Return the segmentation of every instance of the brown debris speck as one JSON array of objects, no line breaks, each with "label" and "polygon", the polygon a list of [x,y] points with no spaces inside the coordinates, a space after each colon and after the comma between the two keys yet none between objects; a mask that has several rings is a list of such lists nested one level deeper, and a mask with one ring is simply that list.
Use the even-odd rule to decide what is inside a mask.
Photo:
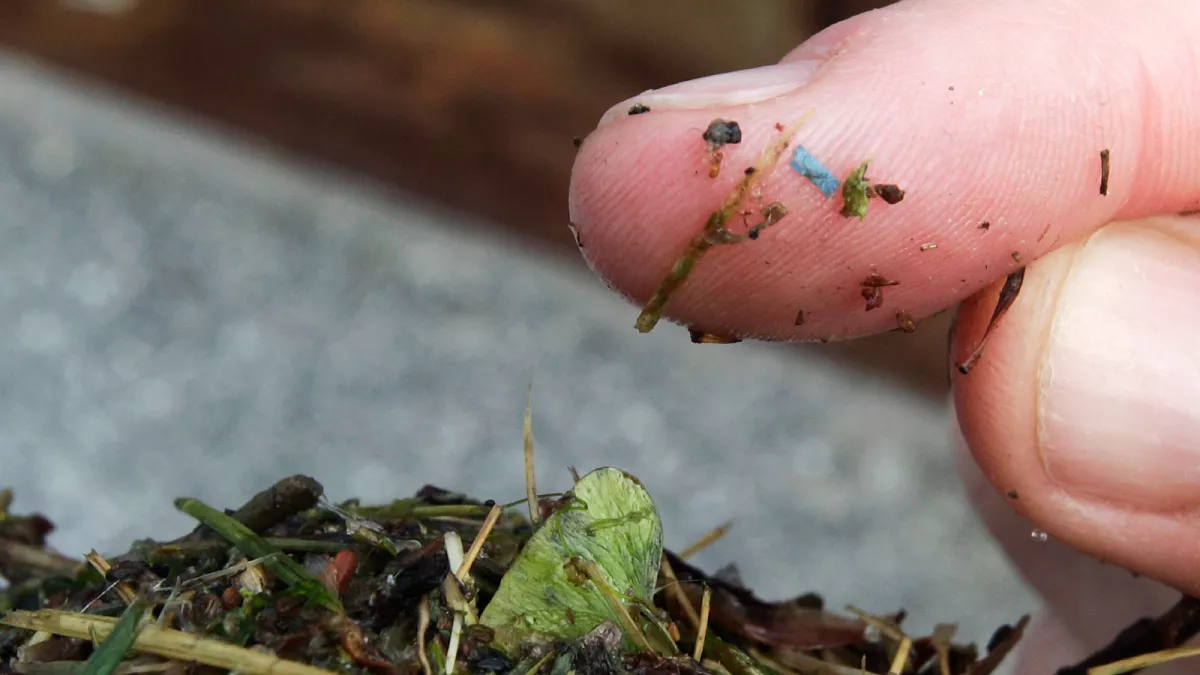
[{"label": "brown debris speck", "polygon": [[997,305],[981,339],[978,345],[968,358],[957,366],[958,371],[964,375],[968,374],[981,357],[986,346],[1000,321],[1015,301],[1022,287],[1026,268],[1022,267],[1007,277],[998,297]]},{"label": "brown debris speck", "polygon": [[866,311],[870,311],[881,307],[883,303],[883,294],[881,289],[877,287],[868,287],[862,289],[861,293],[866,302]]},{"label": "brown debris speck", "polygon": [[579,249],[583,249],[583,243],[581,237],[579,233],[578,226],[569,220],[568,224],[568,228],[572,235],[576,244]]},{"label": "brown debris speck", "polygon": [[1011,255],[1014,261],[1020,265],[1024,265],[1023,259],[1019,251],[1013,251]]},{"label": "brown debris speck", "polygon": [[689,329],[689,333],[691,341],[696,344],[734,344],[743,341],[739,338],[723,336],[694,329]]},{"label": "brown debris speck", "polygon": [[873,188],[874,193],[890,205],[896,204],[903,200],[906,192],[898,186],[893,184],[875,184]]},{"label": "brown debris speck", "polygon": [[984,220],[979,224],[978,229],[989,230],[991,225],[990,221]]},{"label": "brown debris speck", "polygon": [[794,322],[794,326],[802,326],[805,322],[805,311],[801,308],[797,313]]},{"label": "brown debris speck", "polygon": [[579,150],[581,147],[584,141],[583,137],[577,136],[572,139],[574,149]]},{"label": "brown debris speck", "polygon": [[1011,490],[1007,492],[1007,498],[1014,500],[1019,500],[1019,495],[1017,490]]},{"label": "brown debris speck", "polygon": [[643,114],[649,112],[650,112],[650,108],[645,105],[640,103],[636,103],[629,108],[628,113],[630,116]]},{"label": "brown debris speck", "polygon": [[917,327],[916,322],[911,314],[904,311],[896,313],[897,322],[900,330],[905,333],[912,333],[916,331]]},{"label": "brown debris speck", "polygon": [[873,273],[860,283],[864,287],[861,292],[862,297],[866,300],[866,311],[870,311],[878,308],[883,305],[883,297],[882,288],[888,286],[899,285],[898,281],[888,279],[877,273]]},{"label": "brown debris speck", "polygon": [[1101,196],[1106,196],[1108,192],[1108,188],[1110,167],[1110,149],[1105,149],[1100,152],[1101,168],[1101,175],[1099,192]]},{"label": "brown debris speck", "polygon": [[939,246],[935,243],[931,243],[933,242],[921,245],[920,250],[922,252],[935,249]]},{"label": "brown debris speck", "polygon": [[899,281],[888,279],[877,273],[873,273],[861,282],[861,286],[879,288],[889,286],[899,285]]}]

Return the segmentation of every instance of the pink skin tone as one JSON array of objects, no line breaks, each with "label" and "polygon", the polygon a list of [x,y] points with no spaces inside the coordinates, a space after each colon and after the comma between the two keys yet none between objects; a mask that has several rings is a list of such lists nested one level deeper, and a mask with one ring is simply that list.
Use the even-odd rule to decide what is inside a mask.
[{"label": "pink skin tone", "polygon": [[[1124,572],[1078,573],[1086,553],[1181,590],[1200,593],[1200,317],[1200,220],[1172,215],[1200,206],[1200,2],[1187,0],[907,0],[832,27],[794,50],[780,65],[685,83],[637,96],[613,107],[579,150],[569,204],[589,265],[612,287],[639,305],[649,296],[692,236],[782,125],[813,112],[794,138],[841,178],[867,158],[872,180],[899,184],[908,194],[897,206],[873,199],[865,221],[840,217],[841,196],[830,200],[784,164],[762,186],[763,203],[781,200],[791,213],[756,241],[714,249],[668,305],[665,318],[717,334],[774,340],[846,339],[894,329],[899,310],[919,319],[959,304],[953,358],[963,359],[982,334],[1004,276],[1019,267],[1014,251],[1030,266],[1021,296],[1002,323],[975,372],[953,378],[957,425],[971,456],[981,514],[1050,606],[1041,634],[1059,646],[1092,644],[1112,633],[1081,611],[1088,595],[1120,593],[1134,615],[1168,605],[1173,594]],[[710,179],[701,132],[717,117],[738,121],[744,141],[725,147],[721,175]],[[867,313],[858,283],[873,272],[901,282],[884,290],[884,307]],[[1060,544],[1035,550],[1011,533],[1043,528]],[[1112,156],[1108,196],[1099,196],[1101,148]],[[634,102],[650,106],[650,113],[628,116]],[[793,325],[800,308],[807,321]]]}]

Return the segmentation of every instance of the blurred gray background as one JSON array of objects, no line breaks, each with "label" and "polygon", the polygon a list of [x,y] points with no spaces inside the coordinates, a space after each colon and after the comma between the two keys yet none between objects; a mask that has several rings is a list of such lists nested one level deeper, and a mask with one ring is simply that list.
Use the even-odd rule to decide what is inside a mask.
[{"label": "blurred gray background", "polygon": [[914,631],[957,620],[966,639],[984,640],[996,626],[1034,608],[1035,601],[971,513],[955,479],[948,438],[949,408],[861,370],[773,345],[694,346],[681,328],[664,326],[645,337],[631,327],[637,311],[580,270],[495,237],[465,217],[330,171],[282,159],[267,149],[0,55],[0,318],[0,483],[17,489],[16,512],[42,511],[58,524],[53,543],[67,554],[123,550],[132,538],[182,534],[192,523],[172,509],[171,498],[187,494],[230,508],[282,476],[301,471],[320,479],[333,499],[383,500],[409,495],[426,482],[502,501],[522,496],[521,427],[525,388],[532,375],[540,488],[553,491],[568,484],[567,467],[619,466],[641,477],[661,508],[668,546],[679,549],[727,519],[735,524],[729,535],[696,559],[707,570],[736,561],[751,588],[773,600],[816,589],[836,608],[850,602],[872,611],[909,610]]}]

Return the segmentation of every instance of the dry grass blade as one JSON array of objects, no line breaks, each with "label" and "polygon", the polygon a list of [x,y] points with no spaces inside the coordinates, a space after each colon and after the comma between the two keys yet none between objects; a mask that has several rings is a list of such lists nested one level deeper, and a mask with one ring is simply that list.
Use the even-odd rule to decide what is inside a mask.
[{"label": "dry grass blade", "polygon": [[720,208],[709,216],[701,232],[691,240],[664,279],[644,306],[635,324],[636,330],[647,334],[656,326],[671,295],[685,282],[701,259],[713,246],[739,242],[751,237],[733,235],[724,227],[736,214],[740,205],[753,186],[765,180],[771,173],[790,144],[792,138],[811,115],[811,110],[782,130],[778,137],[766,147],[753,167],[742,178],[723,202]]},{"label": "dry grass blade", "polygon": [[1104,665],[1091,668],[1087,671],[1089,675],[1121,675],[1154,666],[1189,657],[1200,656],[1200,647],[1180,647],[1134,657]]},{"label": "dry grass blade", "polygon": [[[111,567],[107,560],[100,554],[93,549],[84,558],[99,572],[102,577],[106,577]],[[127,582],[120,581],[115,583],[115,589],[117,593],[126,604],[132,604],[137,596],[136,592]]]},{"label": "dry grass blade", "polygon": [[912,641],[910,637],[906,635],[900,640],[895,656],[889,669],[889,675],[899,675],[904,672],[908,661],[912,645]]},{"label": "dry grass blade", "polygon": [[681,606],[693,628],[698,631],[700,624],[700,620],[699,615],[696,609],[681,587],[678,579],[669,561],[668,557],[664,553],[660,564],[663,574],[668,579],[667,590],[673,594],[676,600]]},{"label": "dry grass blade", "polygon": [[950,666],[950,649],[952,640],[957,630],[957,626],[953,624],[937,624],[933,632],[932,642],[937,654],[940,675],[951,675]]},{"label": "dry grass blade", "polygon": [[430,610],[430,605],[428,595],[422,597],[418,609],[418,617],[417,646],[418,658],[422,668],[423,675],[432,675],[432,669],[428,657],[426,643],[427,632],[431,621]]},{"label": "dry grass blade", "polygon": [[532,379],[527,388],[526,404],[523,421],[524,463],[526,490],[526,495],[531,523],[536,526],[540,520],[536,487],[534,452],[534,445],[532,429],[532,412],[531,403]]},{"label": "dry grass blade", "polygon": [[503,509],[498,505],[494,505],[479,530],[464,558],[463,562],[458,568],[455,574],[461,583],[468,583],[470,576],[470,569],[481,552],[483,547],[502,513]]},{"label": "dry grass blade", "polygon": [[699,663],[703,655],[708,626],[711,604],[712,593],[711,588],[706,586],[703,593],[700,614],[699,623],[693,659]]},{"label": "dry grass blade", "polygon": [[[187,662],[191,661],[228,670],[237,671],[243,675],[334,675],[331,671],[283,659],[275,655],[261,652],[171,629],[165,629],[150,624],[143,626],[131,647],[135,651]],[[117,619],[107,617],[44,609],[33,611],[14,610],[0,618],[0,624],[87,640],[94,634],[100,639],[107,637],[116,627]]]},{"label": "dry grass blade", "polygon": [[115,624],[110,632],[96,648],[80,670],[79,675],[111,675],[124,659],[125,655],[133,644],[140,630],[143,616],[146,614],[147,604],[136,597],[129,603],[119,620]]},{"label": "dry grass blade", "polygon": [[725,536],[732,527],[732,522],[726,522],[710,531],[695,542],[687,547],[678,555],[681,560],[686,560],[698,554]]},{"label": "dry grass blade", "polygon": [[861,669],[855,669],[819,659],[797,651],[789,655],[789,659],[794,663],[792,669],[772,659],[757,649],[751,649],[750,654],[753,658],[775,671],[784,675],[795,673],[802,675],[865,675],[872,675]]}]

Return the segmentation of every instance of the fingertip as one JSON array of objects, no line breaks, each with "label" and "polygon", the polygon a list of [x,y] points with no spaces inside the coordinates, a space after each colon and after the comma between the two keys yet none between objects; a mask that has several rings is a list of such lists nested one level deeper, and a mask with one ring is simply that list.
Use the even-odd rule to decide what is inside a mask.
[{"label": "fingertip", "polygon": [[[1020,494],[1009,505],[1037,528],[1086,553],[1192,592],[1200,587],[1200,575],[1190,562],[1200,551],[1189,534],[1200,518],[1199,479],[1189,469],[1195,458],[1194,439],[1200,432],[1200,384],[1194,380],[1200,360],[1187,344],[1198,329],[1196,314],[1176,311],[1187,292],[1178,288],[1200,265],[1200,247],[1183,235],[1192,226],[1169,217],[1111,225],[1084,241],[1062,248],[1028,268],[1022,293],[994,332],[981,360],[969,374],[953,376],[954,396],[959,422],[974,457],[998,494]],[[976,348],[992,315],[998,290],[994,287],[961,305],[954,349],[956,360]]]}]

